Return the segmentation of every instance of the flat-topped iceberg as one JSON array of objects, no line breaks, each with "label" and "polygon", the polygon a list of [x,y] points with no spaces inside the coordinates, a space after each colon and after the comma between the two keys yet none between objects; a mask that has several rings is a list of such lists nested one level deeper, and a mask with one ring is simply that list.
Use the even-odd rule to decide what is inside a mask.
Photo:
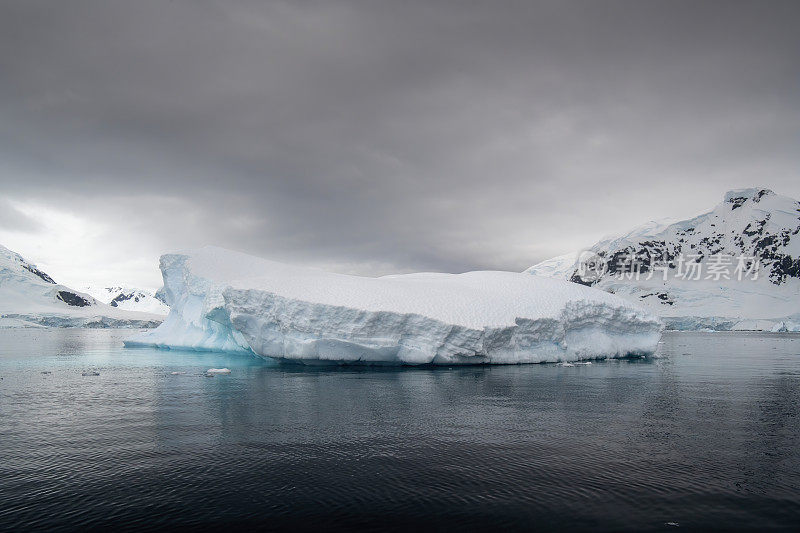
[{"label": "flat-topped iceberg", "polygon": [[195,252],[163,255],[160,264],[164,281],[164,293],[171,310],[163,324],[126,342],[126,346],[146,345],[167,348],[253,352],[259,356],[304,362],[422,364],[535,363],[653,354],[663,328],[658,318],[641,307],[604,292],[570,282],[510,272],[470,272],[462,274],[423,273],[372,278],[330,273],[315,269],[291,266],[213,247],[207,247]]}]

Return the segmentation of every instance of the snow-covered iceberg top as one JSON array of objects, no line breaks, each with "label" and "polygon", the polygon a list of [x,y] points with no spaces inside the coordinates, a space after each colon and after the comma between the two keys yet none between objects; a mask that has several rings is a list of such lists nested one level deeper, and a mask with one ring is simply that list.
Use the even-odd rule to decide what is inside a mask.
[{"label": "snow-covered iceberg top", "polygon": [[472,272],[461,274],[414,274],[370,278],[330,273],[314,269],[291,266],[209,246],[195,252],[165,255],[161,259],[165,297],[172,310],[163,324],[126,342],[126,346],[147,345],[168,348],[237,351],[252,351],[260,356],[307,362],[353,362],[415,364],[527,363],[650,354],[656,349],[662,327],[658,317],[611,294],[572,283],[512,272]]}]

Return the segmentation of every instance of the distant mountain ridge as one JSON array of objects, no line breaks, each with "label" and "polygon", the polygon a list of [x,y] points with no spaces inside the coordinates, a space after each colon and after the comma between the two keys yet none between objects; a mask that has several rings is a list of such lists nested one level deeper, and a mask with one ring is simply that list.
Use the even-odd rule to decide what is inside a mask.
[{"label": "distant mountain ridge", "polygon": [[90,295],[57,283],[53,278],[33,264],[24,259],[21,255],[0,245],[0,327],[24,327],[47,326],[70,327],[156,327],[163,317],[150,313],[131,312],[106,305]]},{"label": "distant mountain ridge", "polygon": [[677,329],[800,329],[800,202],[765,188],[750,188],[729,191],[714,209],[691,219],[669,223],[649,222],[623,235],[603,239],[585,251],[568,254],[538,264],[525,271],[537,275],[563,278],[625,296],[658,311],[669,327]]},{"label": "distant mountain ridge", "polygon": [[169,308],[163,300],[159,298],[159,293],[154,293],[148,290],[126,286],[112,286],[110,287],[85,287],[83,290],[98,300],[113,307],[126,310],[152,313],[160,315],[165,315],[169,313]]}]

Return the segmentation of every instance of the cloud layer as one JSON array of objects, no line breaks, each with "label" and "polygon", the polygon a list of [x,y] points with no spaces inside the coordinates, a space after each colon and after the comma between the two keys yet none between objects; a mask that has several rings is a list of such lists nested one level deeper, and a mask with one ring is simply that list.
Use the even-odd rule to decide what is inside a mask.
[{"label": "cloud layer", "polygon": [[[0,18],[0,182],[6,201],[42,206],[107,228],[90,238],[71,237],[83,256],[112,265],[122,249],[142,265],[169,249],[216,244],[272,258],[367,274],[406,270],[521,269],[652,217],[693,215],[714,205],[726,189],[757,184],[800,198],[798,135],[800,131],[800,39],[798,2],[443,2],[323,1],[319,2],[173,1],[42,2],[4,1]],[[76,280],[83,275],[38,245],[58,232],[1,205],[0,234]],[[125,267],[123,281],[153,280],[153,272]]]}]

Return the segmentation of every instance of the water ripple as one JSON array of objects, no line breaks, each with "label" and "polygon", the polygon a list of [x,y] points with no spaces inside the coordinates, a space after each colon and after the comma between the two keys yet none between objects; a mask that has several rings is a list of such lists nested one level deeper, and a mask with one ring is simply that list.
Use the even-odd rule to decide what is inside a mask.
[{"label": "water ripple", "polygon": [[[681,529],[727,529],[792,530],[800,520],[800,354],[793,336],[667,334],[662,345],[663,358],[649,361],[599,363],[571,369],[549,365],[439,369],[300,369],[227,355],[122,350],[116,332],[37,333],[36,343],[19,332],[0,332],[0,529],[65,531],[108,528],[140,530],[213,529],[234,525],[251,529],[313,528],[332,530],[485,529],[662,530],[677,522]],[[206,379],[201,372],[210,367],[231,367],[231,375]],[[99,371],[99,376],[81,376],[87,368]]]}]

